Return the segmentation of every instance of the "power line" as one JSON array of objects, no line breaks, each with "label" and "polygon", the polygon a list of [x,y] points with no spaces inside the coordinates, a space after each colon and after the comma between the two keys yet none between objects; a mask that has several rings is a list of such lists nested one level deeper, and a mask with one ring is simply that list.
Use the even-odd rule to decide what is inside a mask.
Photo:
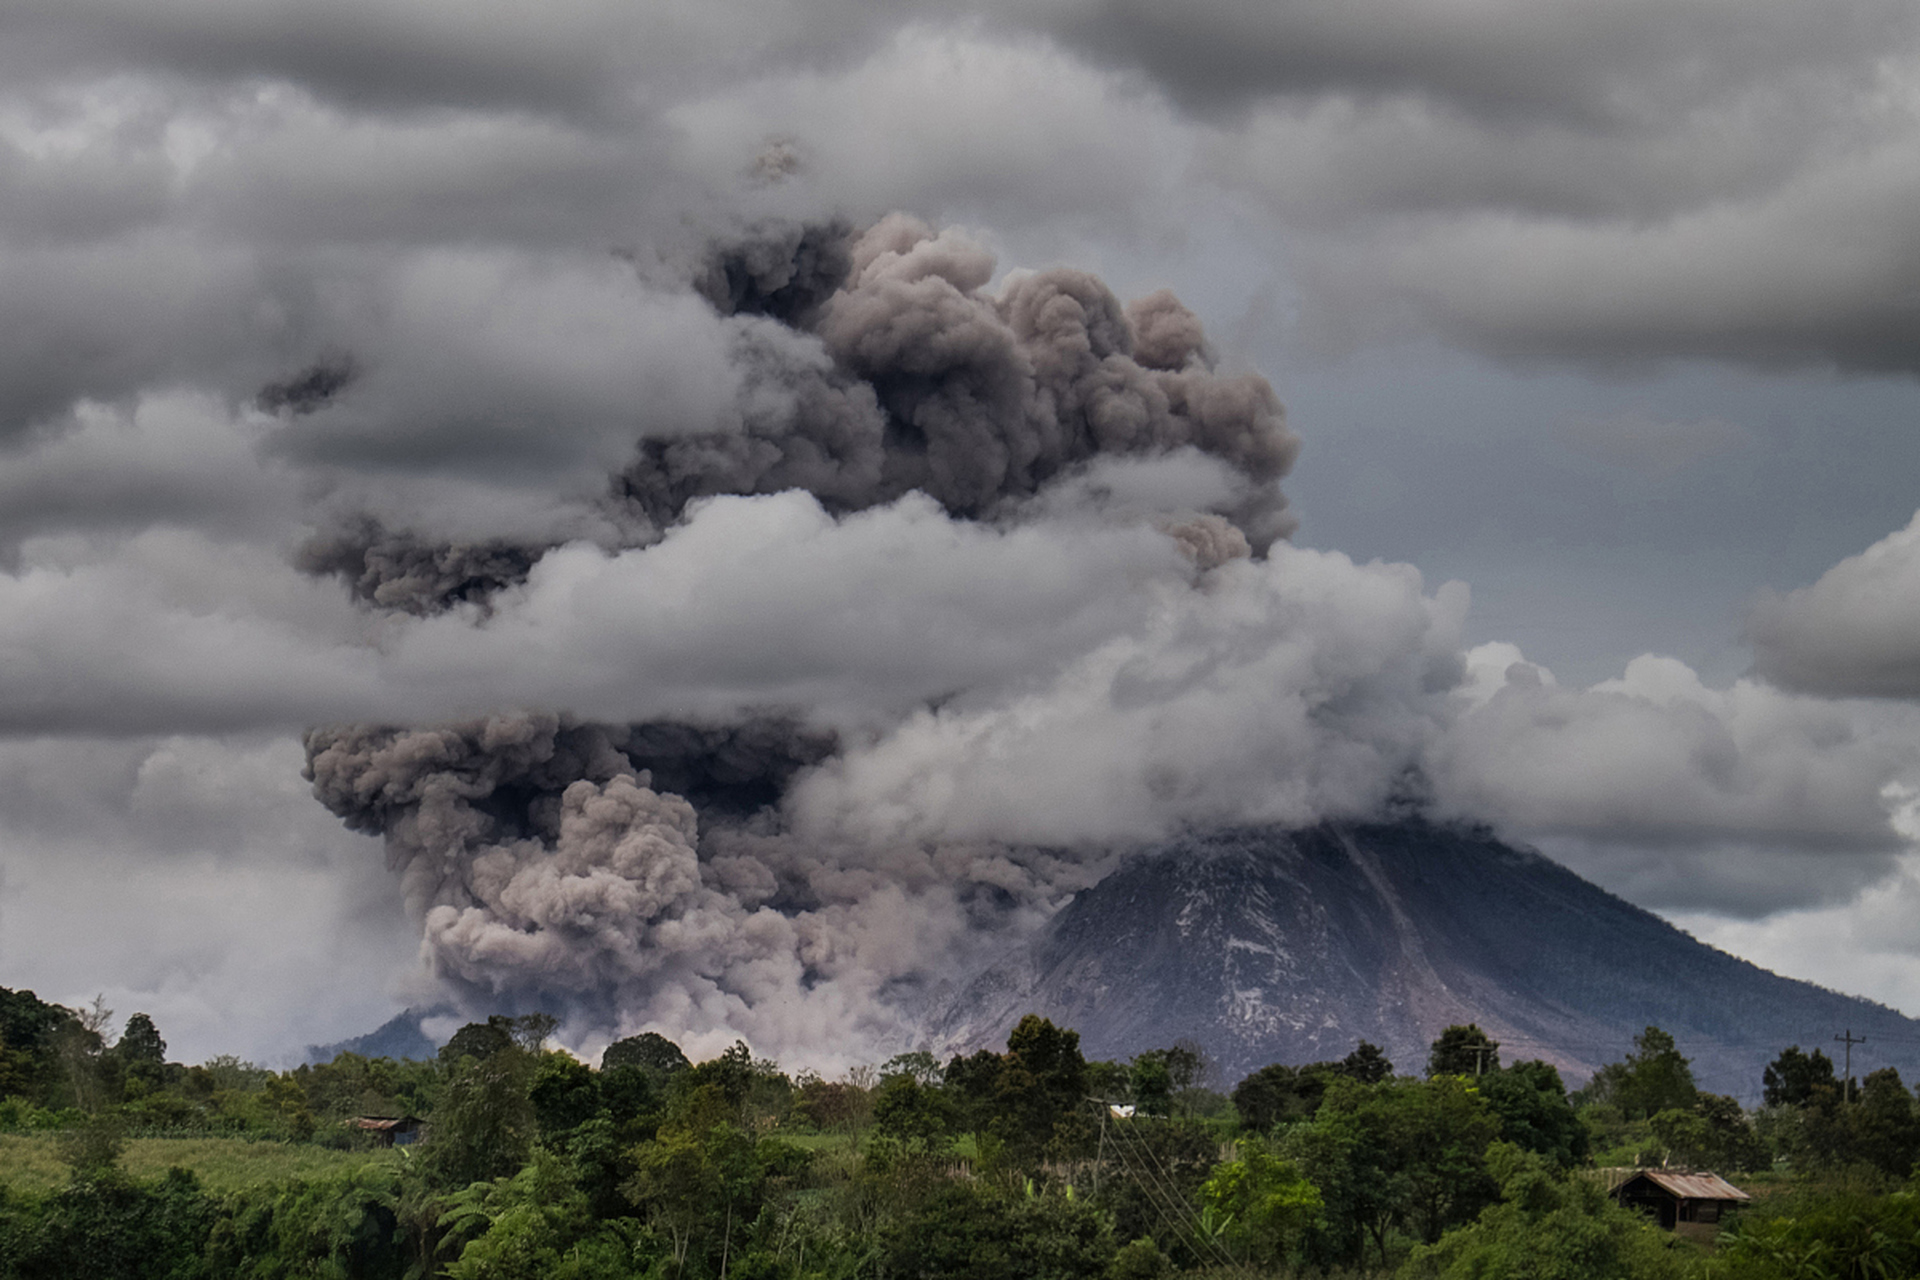
[{"label": "power line", "polygon": [[[1123,1168],[1146,1197],[1156,1214],[1174,1236],[1190,1236],[1203,1254],[1208,1255],[1221,1267],[1237,1272],[1244,1270],[1206,1229],[1198,1213],[1180,1192],[1173,1179],[1143,1135],[1125,1126],[1115,1125],[1112,1145]],[[1108,1103],[1095,1099],[1089,1099],[1102,1109],[1102,1148],[1106,1146]],[[1128,1150],[1130,1145],[1137,1147],[1130,1158]]]}]

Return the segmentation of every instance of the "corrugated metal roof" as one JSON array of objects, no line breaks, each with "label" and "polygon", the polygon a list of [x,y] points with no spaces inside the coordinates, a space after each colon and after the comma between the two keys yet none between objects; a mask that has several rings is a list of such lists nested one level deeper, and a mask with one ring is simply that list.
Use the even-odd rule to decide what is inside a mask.
[{"label": "corrugated metal roof", "polygon": [[1680,1172],[1662,1169],[1647,1169],[1639,1171],[1648,1179],[1675,1196],[1688,1199],[1725,1200],[1749,1201],[1751,1197],[1712,1172]]},{"label": "corrugated metal roof", "polygon": [[365,1116],[354,1118],[350,1123],[353,1127],[373,1131],[387,1131],[411,1124],[416,1125],[421,1123],[416,1117],[374,1117]]}]

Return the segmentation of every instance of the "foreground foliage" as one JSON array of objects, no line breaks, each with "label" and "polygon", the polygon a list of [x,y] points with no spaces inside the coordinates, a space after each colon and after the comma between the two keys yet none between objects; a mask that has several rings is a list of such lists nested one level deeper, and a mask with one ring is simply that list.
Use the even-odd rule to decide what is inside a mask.
[{"label": "foreground foliage", "polygon": [[[337,1056],[332,1062],[273,1073],[228,1058],[193,1067],[167,1062],[159,1028],[137,1014],[114,1044],[103,1036],[104,1010],[70,1011],[0,991],[0,1131],[0,1278],[455,1280],[831,1280],[978,1277],[982,1280],[1159,1280],[1171,1276],[1401,1276],[1409,1280],[1829,1280],[1920,1275],[1920,1197],[1905,1181],[1920,1150],[1920,1113],[1895,1072],[1838,1082],[1823,1055],[1788,1048],[1768,1071],[1761,1111],[1695,1089],[1685,1057],[1656,1027],[1574,1096],[1547,1062],[1501,1063],[1498,1044],[1476,1026],[1447,1028],[1418,1076],[1398,1075],[1377,1047],[1363,1043],[1340,1062],[1265,1066],[1225,1095],[1210,1091],[1199,1051],[1178,1044],[1122,1062],[1086,1062],[1074,1031],[1028,1016],[1004,1048],[940,1061],[915,1051],[841,1081],[789,1075],[742,1044],[699,1064],[655,1033],[617,1042],[596,1069],[544,1046],[551,1019],[494,1017],[461,1029],[433,1063]],[[1773,1191],[1728,1224],[1716,1246],[1678,1238],[1614,1203],[1589,1163],[1636,1158],[1774,1171]],[[420,1116],[428,1139],[390,1151],[348,1122],[357,1115]]]}]

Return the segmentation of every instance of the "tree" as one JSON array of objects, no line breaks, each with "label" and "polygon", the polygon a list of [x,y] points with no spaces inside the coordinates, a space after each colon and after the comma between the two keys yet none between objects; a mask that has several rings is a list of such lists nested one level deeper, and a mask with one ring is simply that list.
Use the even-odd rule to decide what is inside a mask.
[{"label": "tree", "polygon": [[1258,1133],[1268,1132],[1277,1124],[1295,1122],[1312,1117],[1320,1106],[1329,1082],[1338,1075],[1329,1064],[1319,1063],[1296,1068],[1283,1064],[1270,1064],[1255,1071],[1237,1085],[1230,1097],[1243,1129]]},{"label": "tree", "polygon": [[1763,1072],[1763,1099],[1766,1106],[1818,1107],[1829,1109],[1840,1101],[1841,1090],[1830,1058],[1817,1048],[1810,1053],[1803,1053],[1797,1044],[1784,1050]]},{"label": "tree", "polygon": [[1679,1053],[1672,1035],[1649,1025],[1635,1040],[1635,1051],[1627,1056],[1615,1084],[1615,1101],[1628,1118],[1649,1118],[1660,1111],[1668,1109],[1690,1110],[1696,1100],[1697,1091],[1688,1060]]},{"label": "tree", "polygon": [[111,1114],[90,1117],[85,1124],[61,1132],[58,1147],[61,1159],[68,1164],[76,1180],[100,1179],[116,1172],[125,1147],[125,1124],[121,1117]]},{"label": "tree", "polygon": [[1386,1265],[1388,1231],[1402,1224],[1430,1244],[1449,1227],[1472,1217],[1495,1193],[1484,1166],[1484,1151],[1499,1132],[1499,1121],[1466,1079],[1444,1074],[1427,1081],[1401,1080],[1366,1087],[1337,1076],[1329,1083],[1325,1100],[1313,1123],[1289,1130],[1281,1151],[1312,1172],[1326,1203],[1325,1213],[1334,1253],[1358,1263],[1365,1239],[1371,1239]]},{"label": "tree", "polygon": [[[1149,1050],[1136,1056],[1126,1070],[1126,1094],[1141,1113],[1164,1116],[1179,1112],[1186,1115],[1195,1085],[1208,1069],[1203,1052],[1193,1042],[1181,1041],[1166,1049]],[[1096,1077],[1091,1073],[1087,1078],[1096,1093],[1103,1092],[1094,1082]]]},{"label": "tree", "polygon": [[709,1252],[718,1234],[721,1257],[730,1252],[734,1233],[745,1229],[755,1216],[763,1175],[751,1137],[733,1124],[722,1122],[710,1125],[676,1124],[663,1127],[657,1138],[634,1151],[636,1171],[622,1191],[670,1240],[677,1271],[683,1271],[691,1245],[702,1240]]},{"label": "tree", "polygon": [[271,1075],[265,1080],[260,1099],[277,1130],[286,1136],[303,1141],[313,1136],[315,1123],[305,1091],[293,1075],[289,1074]]},{"label": "tree", "polygon": [[1429,1079],[1443,1075],[1476,1076],[1499,1067],[1498,1044],[1474,1024],[1456,1025],[1446,1028],[1431,1047],[1426,1073]]},{"label": "tree", "polygon": [[1541,1155],[1563,1169],[1585,1162],[1589,1146],[1588,1132],[1570,1103],[1556,1067],[1538,1060],[1521,1062],[1477,1079],[1480,1094],[1500,1120],[1503,1138],[1521,1148]]},{"label": "tree", "polygon": [[1320,1192],[1293,1163],[1270,1152],[1259,1140],[1242,1142],[1237,1159],[1219,1164],[1202,1187],[1199,1198],[1203,1208],[1219,1225],[1220,1240],[1237,1258],[1267,1267],[1280,1267],[1295,1254],[1324,1206]]},{"label": "tree", "polygon": [[130,1017],[119,1040],[112,1051],[124,1063],[130,1065],[138,1063],[157,1067],[165,1064],[166,1044],[149,1015],[141,1011]]},{"label": "tree", "polygon": [[1173,1088],[1176,1093],[1198,1086],[1204,1082],[1211,1069],[1204,1050],[1194,1040],[1177,1040],[1170,1048],[1160,1052],[1168,1068]]},{"label": "tree", "polygon": [[1335,1068],[1341,1074],[1365,1084],[1379,1083],[1388,1079],[1393,1075],[1393,1065],[1380,1048],[1362,1039],[1357,1045]]},{"label": "tree", "polygon": [[130,1099],[146,1096],[161,1086],[164,1078],[166,1046],[151,1018],[146,1013],[136,1013],[129,1019],[121,1036],[109,1053],[113,1065],[123,1082],[121,1089]]},{"label": "tree", "polygon": [[[749,1100],[763,1093],[769,1077],[778,1075],[777,1065],[756,1061],[745,1041],[737,1041],[717,1058],[700,1063],[675,1076],[671,1088],[676,1114],[681,1111],[681,1103],[698,1095],[701,1099],[697,1106],[706,1109],[720,1108],[712,1118],[715,1123],[722,1118],[745,1127],[751,1124],[749,1112],[765,1112],[767,1106],[749,1107]],[[791,1085],[781,1076],[779,1080],[789,1094]]]},{"label": "tree", "polygon": [[1086,1083],[1089,1096],[1110,1103],[1128,1101],[1132,1095],[1132,1073],[1130,1064],[1107,1060],[1096,1060],[1086,1063]]},{"label": "tree", "polygon": [[969,1056],[954,1055],[943,1069],[943,1090],[955,1101],[959,1114],[958,1126],[962,1132],[984,1132],[994,1117],[1001,1079],[1007,1064],[1001,1055],[982,1048]]},{"label": "tree", "polygon": [[111,1021],[112,1011],[105,1006],[103,996],[97,996],[89,1008],[69,1012],[69,1016],[55,1030],[51,1041],[54,1054],[66,1078],[72,1104],[88,1111],[98,1110],[104,1100],[103,1062],[106,1046],[101,1030]]},{"label": "tree", "polygon": [[883,1078],[873,1097],[872,1112],[876,1131],[900,1143],[909,1152],[939,1153],[946,1148],[955,1115],[955,1106],[939,1089],[925,1086],[910,1074],[891,1074]]},{"label": "tree", "polygon": [[1257,1069],[1238,1083],[1231,1092],[1230,1098],[1244,1132],[1266,1133],[1283,1120],[1302,1119],[1307,1112],[1302,1104],[1299,1074],[1293,1066],[1275,1063]]},{"label": "tree", "polygon": [[869,1113],[872,1104],[868,1092],[849,1082],[827,1081],[815,1075],[803,1076],[796,1089],[793,1110],[796,1117],[822,1131],[852,1131]]},{"label": "tree", "polygon": [[575,1129],[603,1113],[599,1079],[586,1065],[564,1053],[542,1054],[533,1069],[528,1094],[542,1139],[550,1143],[558,1142]]},{"label": "tree", "polygon": [[1129,1091],[1138,1114],[1165,1116],[1169,1114],[1174,1087],[1173,1078],[1163,1053],[1155,1051],[1139,1055],[1132,1062],[1129,1073]]},{"label": "tree", "polygon": [[1693,1154],[1695,1163],[1720,1171],[1744,1172],[1769,1169],[1773,1162],[1772,1153],[1756,1131],[1750,1119],[1736,1099],[1729,1096],[1698,1093],[1693,1110],[1703,1126],[1704,1144]]},{"label": "tree", "polygon": [[204,1261],[210,1234],[220,1213],[219,1200],[206,1194],[192,1174],[176,1168],[157,1180],[138,1182],[114,1173],[77,1179],[42,1202],[36,1228],[5,1241],[5,1275],[24,1277],[58,1277],[62,1280],[178,1280],[210,1274]]},{"label": "tree", "polygon": [[1895,1068],[1887,1067],[1868,1074],[1855,1106],[1846,1109],[1854,1158],[1871,1165],[1893,1179],[1907,1179],[1920,1159],[1920,1117],[1916,1117],[1913,1096],[1908,1092]]},{"label": "tree", "polygon": [[484,1023],[469,1023],[460,1028],[439,1051],[438,1058],[443,1066],[451,1067],[465,1057],[484,1062],[497,1054],[515,1047],[514,1020],[502,1015],[490,1015]]},{"label": "tree", "polygon": [[676,1074],[690,1067],[691,1063],[676,1043],[655,1032],[646,1032],[614,1042],[602,1055],[602,1069],[608,1071],[626,1067],[635,1067],[649,1072],[657,1086]]},{"label": "tree", "polygon": [[1105,1275],[1115,1253],[1112,1235],[1101,1213],[1084,1199],[1045,1191],[1011,1198],[997,1194],[980,1183],[955,1182],[939,1188],[913,1214],[888,1225],[879,1241],[886,1267],[875,1269],[883,1275],[939,1277],[943,1280],[1097,1280]]},{"label": "tree", "polygon": [[526,1163],[537,1128],[536,1112],[528,1098],[529,1055],[510,1043],[483,1059],[464,1054],[451,1065],[444,1091],[432,1115],[425,1156],[435,1182],[445,1187],[512,1176]]},{"label": "tree", "polygon": [[515,1044],[528,1053],[538,1053],[542,1051],[548,1038],[558,1025],[558,1018],[540,1010],[511,1019],[511,1034]]},{"label": "tree", "polygon": [[1087,1135],[1080,1131],[1090,1127],[1084,1115],[1085,1061],[1079,1050],[1079,1034],[1030,1013],[1011,1031],[996,1092],[996,1114],[990,1127],[1017,1159],[1034,1160],[1050,1147],[1057,1152],[1074,1146]]},{"label": "tree", "polygon": [[0,1097],[18,1094],[49,1104],[52,1100],[51,1093],[62,1072],[61,1046],[64,1028],[78,1025],[74,1011],[39,1000],[32,991],[15,991],[0,987]]}]

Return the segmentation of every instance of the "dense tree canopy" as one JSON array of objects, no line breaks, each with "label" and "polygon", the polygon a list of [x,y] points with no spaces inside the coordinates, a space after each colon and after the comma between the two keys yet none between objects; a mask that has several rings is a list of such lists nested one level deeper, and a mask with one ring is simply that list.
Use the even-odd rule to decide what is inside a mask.
[{"label": "dense tree canopy", "polygon": [[[1818,1056],[1784,1051],[1769,1073],[1774,1102],[1752,1117],[1733,1098],[1697,1092],[1678,1045],[1652,1027],[1587,1089],[1570,1097],[1551,1063],[1495,1064],[1474,1027],[1448,1029],[1427,1066],[1473,1063],[1473,1070],[1397,1078],[1376,1047],[1363,1043],[1339,1062],[1267,1065],[1238,1083],[1228,1112],[1211,1112],[1197,1062],[1169,1049],[1144,1049],[1128,1062],[1087,1064],[1076,1033],[1035,1015],[1020,1020],[1005,1045],[939,1062],[917,1050],[835,1081],[788,1074],[741,1042],[698,1064],[661,1036],[621,1042],[597,1068],[545,1046],[550,1024],[501,1016],[468,1025],[433,1062],[401,1062],[350,1054],[280,1073],[227,1058],[187,1067],[166,1063],[158,1029],[136,1014],[112,1051],[78,1018],[26,998],[0,1002],[43,1037],[28,1065],[63,1061],[60,1037],[77,1032],[97,1105],[83,1112],[65,1067],[0,1100],[0,1129],[56,1131],[66,1185],[20,1192],[0,1167],[0,1279],[104,1275],[190,1280],[330,1276],[385,1280],[792,1280],[959,1276],[1162,1280],[1179,1273],[1285,1277],[1396,1272],[1407,1280],[1707,1280],[1785,1280],[1792,1275],[1909,1275],[1907,1176],[1920,1156],[1920,1110],[1896,1071],[1874,1070],[1851,1105],[1834,1101]],[[1712,1167],[1727,1175],[1784,1166],[1797,1189],[1733,1221],[1718,1254],[1680,1248],[1648,1220],[1616,1207],[1581,1167],[1591,1159]],[[339,1170],[215,1194],[188,1173],[138,1180],[123,1171],[142,1132],[171,1125],[358,1152]],[[382,1154],[353,1118],[370,1115],[425,1116],[423,1145]],[[1131,1119],[1094,1102],[1117,1087],[1137,1102]]]}]

